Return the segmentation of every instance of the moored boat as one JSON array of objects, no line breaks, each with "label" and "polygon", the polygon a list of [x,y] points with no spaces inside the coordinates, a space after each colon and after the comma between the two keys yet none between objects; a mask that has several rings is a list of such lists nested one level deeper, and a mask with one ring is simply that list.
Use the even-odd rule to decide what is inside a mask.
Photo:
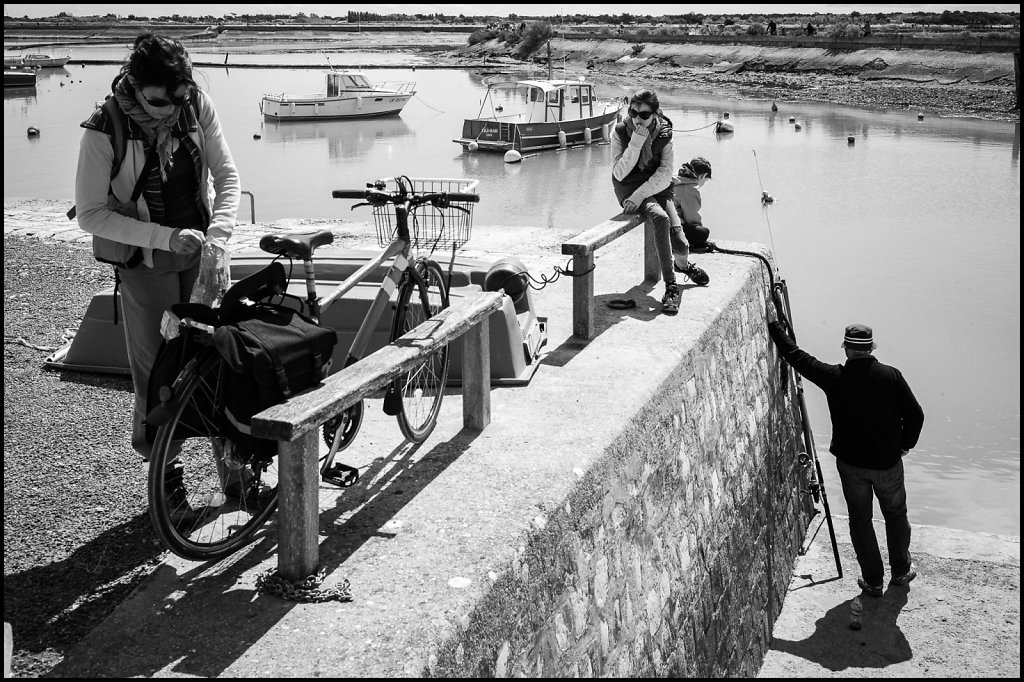
[{"label": "moored boat", "polygon": [[67,64],[70,59],[70,53],[66,51],[63,55],[55,57],[47,54],[36,53],[32,53],[16,56],[4,56],[4,66],[22,66],[42,68],[51,68],[62,67]]},{"label": "moored boat", "polygon": [[284,120],[312,120],[353,118],[398,115],[410,99],[416,94],[414,82],[403,82],[374,84],[364,74],[353,71],[331,71],[326,73],[327,92],[309,95],[267,94],[262,98],[260,109],[265,118]]},{"label": "moored boat", "polygon": [[35,69],[30,67],[21,67],[4,65],[4,87],[32,87],[36,85],[37,74]]},{"label": "moored boat", "polygon": [[598,98],[593,85],[583,80],[549,80],[521,80],[490,83],[477,117],[464,120],[461,138],[453,140],[469,150],[500,151],[516,150],[522,152],[562,147],[608,139],[615,124],[621,118],[626,102],[623,98]]}]

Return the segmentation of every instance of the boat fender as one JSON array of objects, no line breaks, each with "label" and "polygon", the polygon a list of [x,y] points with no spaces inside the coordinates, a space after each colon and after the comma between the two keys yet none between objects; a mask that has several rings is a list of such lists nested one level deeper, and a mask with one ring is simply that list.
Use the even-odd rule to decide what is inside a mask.
[{"label": "boat fender", "polygon": [[602,139],[606,141],[610,141],[611,127],[611,123],[607,123],[602,126]]},{"label": "boat fender", "polygon": [[529,287],[528,271],[525,265],[516,257],[505,257],[495,262],[489,269],[485,276],[484,291],[502,291],[511,298],[514,305],[518,306],[522,300],[526,297]]},{"label": "boat fender", "polygon": [[521,153],[517,150],[509,150],[505,153],[504,158],[505,163],[517,163],[522,161],[523,157]]},{"label": "boat fender", "polygon": [[564,131],[559,130],[557,135],[559,147],[561,148],[565,148],[567,144],[567,137]]},{"label": "boat fender", "polygon": [[27,130],[27,135],[30,137],[34,137],[39,136],[40,132],[38,128],[34,126],[30,126]]},{"label": "boat fender", "polygon": [[362,110],[363,106],[363,99],[360,95],[356,97],[357,109]]},{"label": "boat fender", "polygon": [[479,148],[479,144],[474,140],[474,141],[469,142],[467,146],[468,151],[472,152],[476,152]]},{"label": "boat fender", "polygon": [[585,127],[583,135],[584,144],[588,145],[592,143],[592,133],[589,127]]}]

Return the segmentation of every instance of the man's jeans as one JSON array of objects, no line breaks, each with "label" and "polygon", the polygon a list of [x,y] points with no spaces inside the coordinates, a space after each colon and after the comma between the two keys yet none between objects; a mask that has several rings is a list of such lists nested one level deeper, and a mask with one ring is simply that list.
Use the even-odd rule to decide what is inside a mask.
[{"label": "man's jeans", "polygon": [[869,469],[853,466],[837,459],[837,464],[848,509],[851,539],[860,566],[863,579],[871,586],[883,584],[884,568],[872,523],[873,507],[872,491],[878,499],[880,508],[885,521],[891,578],[900,576],[910,571],[911,557],[909,550],[911,530],[907,515],[907,501],[902,460],[894,467],[884,470]]}]

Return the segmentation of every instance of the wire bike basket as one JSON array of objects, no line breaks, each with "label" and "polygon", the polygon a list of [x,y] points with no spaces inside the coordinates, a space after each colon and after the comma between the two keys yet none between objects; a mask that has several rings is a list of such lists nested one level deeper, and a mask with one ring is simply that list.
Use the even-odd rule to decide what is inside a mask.
[{"label": "wire bike basket", "polygon": [[[428,203],[415,207],[410,213],[408,218],[411,245],[419,249],[456,249],[469,240],[471,233],[474,203],[452,201],[449,208],[436,208]],[[403,178],[403,182],[412,181],[412,192],[419,194],[439,192],[468,193],[476,194],[479,181],[471,179],[433,178]],[[390,203],[372,208],[379,246],[385,247],[394,239],[397,226],[394,205]],[[380,181],[385,183],[384,191],[393,192],[401,189],[396,178],[385,178]]]}]

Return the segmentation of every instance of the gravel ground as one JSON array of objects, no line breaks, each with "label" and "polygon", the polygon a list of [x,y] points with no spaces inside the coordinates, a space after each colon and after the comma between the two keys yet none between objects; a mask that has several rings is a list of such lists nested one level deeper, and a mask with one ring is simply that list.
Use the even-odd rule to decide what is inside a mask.
[{"label": "gravel ground", "polygon": [[89,251],[8,234],[4,239],[4,621],[12,623],[15,646],[12,670],[15,677],[40,677],[62,660],[65,651],[97,625],[154,569],[163,550],[148,520],[144,465],[130,447],[131,382],[127,377],[79,374],[45,369],[41,363],[50,351],[30,348],[17,340],[52,349],[62,344],[66,330],[76,328],[95,291],[112,284],[112,269],[94,261]]}]

